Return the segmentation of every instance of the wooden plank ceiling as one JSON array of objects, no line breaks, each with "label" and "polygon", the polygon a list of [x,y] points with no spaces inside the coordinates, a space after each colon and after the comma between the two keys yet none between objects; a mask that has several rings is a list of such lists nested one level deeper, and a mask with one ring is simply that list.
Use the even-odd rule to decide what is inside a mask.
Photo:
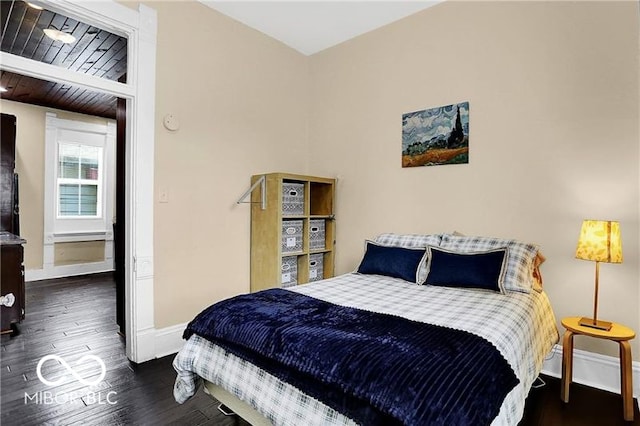
[{"label": "wooden plank ceiling", "polygon": [[[1,0],[0,4],[1,26],[2,32],[0,40],[1,51],[83,73],[115,81],[123,81],[127,68],[127,39],[117,35],[48,10],[39,10],[29,6],[26,2],[15,0]],[[94,92],[67,84],[46,81],[9,72],[0,69],[0,85],[8,91],[0,93],[0,98],[21,102],[115,119],[116,111],[116,100],[114,96]],[[75,42],[68,44],[50,39],[42,31],[47,28],[52,28],[72,34],[76,38]]]}]

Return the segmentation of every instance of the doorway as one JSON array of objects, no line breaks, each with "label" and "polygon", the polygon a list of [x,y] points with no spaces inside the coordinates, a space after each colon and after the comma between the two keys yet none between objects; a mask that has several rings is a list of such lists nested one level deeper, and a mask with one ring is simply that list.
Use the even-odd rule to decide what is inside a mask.
[{"label": "doorway", "polygon": [[154,134],[156,15],[154,10],[142,4],[136,11],[113,1],[95,2],[84,2],[77,0],[66,0],[57,2],[41,1],[46,8],[121,34],[127,38],[129,63],[127,68],[128,82],[122,83],[104,80],[94,76],[77,73],[71,70],[7,53],[3,53],[2,69],[31,77],[65,83],[116,96],[125,100],[127,126],[124,137],[127,142],[124,161],[126,172],[125,181],[124,274],[125,284],[124,311],[127,358],[135,362],[142,362],[155,357],[155,334],[153,309],[153,162],[146,159],[153,159]]}]

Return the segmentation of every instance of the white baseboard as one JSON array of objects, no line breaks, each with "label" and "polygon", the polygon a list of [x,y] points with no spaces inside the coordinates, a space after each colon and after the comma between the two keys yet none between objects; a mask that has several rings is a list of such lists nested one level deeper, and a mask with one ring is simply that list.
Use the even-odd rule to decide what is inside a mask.
[{"label": "white baseboard", "polygon": [[[578,349],[574,349],[573,362],[573,382],[615,393],[620,393],[620,365],[619,358],[594,353]],[[542,373],[554,377],[560,378],[562,373],[562,345],[555,345],[550,356],[543,364]],[[640,362],[632,362],[633,382],[633,391],[634,397],[640,396]]]},{"label": "white baseboard", "polygon": [[142,363],[156,358],[156,336],[157,330],[152,327],[147,328],[143,329],[137,331],[137,338],[136,357],[135,362]]},{"label": "white baseboard", "polygon": [[43,280],[57,278],[90,274],[113,271],[114,270],[113,259],[106,260],[108,261],[86,263],[56,266],[48,268],[38,269],[27,269],[25,272],[25,281],[27,282]]},{"label": "white baseboard", "polygon": [[177,353],[184,345],[186,341],[182,339],[182,335],[187,326],[188,323],[183,323],[156,330],[156,341],[155,345],[156,357],[158,358]]}]

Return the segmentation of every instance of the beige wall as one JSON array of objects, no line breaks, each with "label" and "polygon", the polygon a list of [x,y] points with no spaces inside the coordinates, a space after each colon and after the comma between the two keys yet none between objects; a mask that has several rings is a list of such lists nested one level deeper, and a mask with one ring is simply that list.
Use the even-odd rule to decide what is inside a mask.
[{"label": "beige wall", "polygon": [[[44,183],[45,129],[46,113],[51,112],[56,114],[58,118],[93,123],[106,124],[107,119],[5,100],[0,100],[0,112],[17,116],[16,153],[16,170],[19,175],[20,207],[20,221],[21,235],[26,241],[24,256],[24,265],[27,270],[43,268],[44,220]],[[73,263],[84,263],[79,260],[88,261],[99,261],[104,260],[104,242],[103,251],[100,255],[86,257],[92,252],[93,242],[87,243],[74,243],[78,247],[85,245],[88,251],[82,255],[81,259],[74,255]],[[64,250],[66,254],[60,255],[58,244],[56,244],[56,259],[66,259],[66,264],[70,260],[65,257],[72,252]]]},{"label": "beige wall", "polygon": [[[158,14],[156,102],[154,249],[155,327],[160,328],[191,320],[196,313],[213,302],[249,290],[249,205],[236,205],[237,198],[250,186],[250,175],[275,171],[306,172],[307,146],[308,58],[274,40],[196,2],[149,2]],[[179,118],[182,127],[174,133],[162,127],[162,117],[170,113]],[[166,191],[168,203],[160,203],[157,196]]]},{"label": "beige wall", "polygon": [[105,260],[105,241],[89,241],[85,242],[74,242],[56,243],[54,250],[54,265],[58,266],[96,262],[101,262]]},{"label": "beige wall", "polygon": [[[385,231],[420,233],[459,231],[470,234],[510,237],[538,243],[549,260],[542,267],[546,288],[558,319],[572,315],[590,315],[593,305],[594,263],[573,259],[582,218],[620,219],[624,249],[624,264],[602,264],[599,316],[640,329],[638,266],[639,215],[638,2],[480,2],[447,2],[310,57],[310,174],[340,176],[337,192],[337,273],[354,270],[362,254],[363,240]],[[469,100],[470,104],[470,164],[401,169],[401,114]],[[576,346],[615,355],[615,344],[579,338]]]},{"label": "beige wall", "polygon": [[19,175],[20,217],[21,236],[27,240],[24,250],[24,261],[25,269],[41,269],[43,264],[44,208],[44,171],[45,109],[21,103],[4,100],[0,100],[0,109],[3,113],[15,115],[17,119],[16,134],[16,171]]},{"label": "beige wall", "polygon": [[[640,329],[638,274],[639,238],[638,9],[636,2],[447,2],[307,58],[258,33],[195,2],[149,2],[159,17],[157,78],[155,179],[156,193],[166,192],[170,202],[155,204],[155,325],[159,328],[187,321],[206,305],[227,296],[249,290],[249,208],[235,205],[236,198],[247,188],[250,175],[270,171],[288,171],[340,177],[337,195],[337,273],[353,270],[362,255],[362,240],[382,232],[436,232],[451,231],[508,237],[537,242],[548,259],[543,266],[545,285],[558,319],[570,315],[589,315],[592,309],[594,264],[574,259],[575,246],[582,218],[620,219],[623,235],[625,263],[601,266],[600,316]],[[400,167],[402,113],[463,101],[470,101],[470,164],[406,169]],[[614,355],[615,345],[589,339],[577,339],[577,347]],[[172,134],[160,125],[166,113],[178,115],[182,128]]]}]

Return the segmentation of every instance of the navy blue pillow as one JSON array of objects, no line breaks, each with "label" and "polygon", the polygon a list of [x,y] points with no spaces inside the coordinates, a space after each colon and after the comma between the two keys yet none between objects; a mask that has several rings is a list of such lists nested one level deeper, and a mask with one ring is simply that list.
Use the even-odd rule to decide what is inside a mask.
[{"label": "navy blue pillow", "polygon": [[413,249],[409,248],[378,245],[370,241],[367,241],[365,254],[357,272],[364,274],[375,274],[404,279],[404,280],[415,283],[418,281],[417,275],[418,269],[426,254],[426,248]]},{"label": "navy blue pillow", "polygon": [[428,272],[425,284],[437,286],[486,289],[504,293],[503,286],[504,272],[503,265],[508,253],[507,247],[488,251],[469,253],[463,253],[453,252],[433,247],[427,249],[429,259],[427,263]]}]

